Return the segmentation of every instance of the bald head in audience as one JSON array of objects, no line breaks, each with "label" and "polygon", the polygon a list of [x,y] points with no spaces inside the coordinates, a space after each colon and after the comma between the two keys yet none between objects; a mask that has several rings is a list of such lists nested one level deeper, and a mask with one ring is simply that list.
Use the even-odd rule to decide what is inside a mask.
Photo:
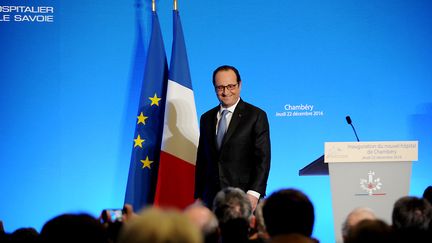
[{"label": "bald head in audience", "polygon": [[376,217],[374,213],[370,208],[364,207],[359,207],[350,212],[344,222],[342,226],[342,235],[344,239],[347,237],[348,233],[349,230],[363,220],[372,220],[376,219]]},{"label": "bald head in audience", "polygon": [[203,204],[195,203],[185,209],[184,213],[191,221],[194,224],[200,229],[204,237],[204,241],[208,243],[213,242],[218,242],[218,221],[214,213],[205,206]]}]

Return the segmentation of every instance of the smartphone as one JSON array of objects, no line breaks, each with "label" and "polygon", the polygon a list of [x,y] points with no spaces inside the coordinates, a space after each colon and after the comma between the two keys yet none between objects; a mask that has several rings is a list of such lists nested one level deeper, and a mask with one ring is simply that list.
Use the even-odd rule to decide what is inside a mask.
[{"label": "smartphone", "polygon": [[123,217],[123,210],[121,209],[107,209],[108,213],[110,214],[111,222],[122,221]]}]

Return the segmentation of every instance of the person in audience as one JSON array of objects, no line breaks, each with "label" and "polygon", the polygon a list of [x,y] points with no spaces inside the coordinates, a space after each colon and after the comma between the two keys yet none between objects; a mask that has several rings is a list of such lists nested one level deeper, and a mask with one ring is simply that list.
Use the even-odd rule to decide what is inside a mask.
[{"label": "person in audience", "polygon": [[1,242],[5,241],[7,236],[8,236],[5,231],[4,229],[3,222],[4,221],[0,220],[0,242]]},{"label": "person in audience", "polygon": [[251,230],[249,238],[250,242],[259,243],[263,243],[268,241],[270,237],[269,236],[266,230],[265,222],[263,217],[262,208],[265,202],[265,199],[262,199],[257,205],[257,206],[252,217],[251,224]]},{"label": "person in audience", "polygon": [[432,186],[428,186],[425,190],[423,194],[423,198],[426,199],[432,206]]},{"label": "person in audience", "polygon": [[248,237],[249,227],[252,211],[252,206],[246,193],[242,189],[231,187],[226,187],[217,193],[213,205],[213,210],[219,222],[219,226],[221,234],[221,243],[228,243],[235,242],[237,243],[248,242]]},{"label": "person in audience", "polygon": [[39,238],[39,234],[36,229],[32,228],[33,227],[29,227],[27,228],[20,228],[16,230],[12,233],[7,233],[2,229],[0,229],[0,243],[21,243],[19,242],[25,243],[40,242]]},{"label": "person in audience", "polygon": [[266,200],[263,207],[263,215],[267,231],[270,236],[270,242],[317,242],[311,238],[310,239],[313,230],[314,220],[314,208],[312,203],[306,195],[300,191],[295,189],[282,189],[271,194]]},{"label": "person in audience", "polygon": [[414,197],[410,196],[406,196],[401,198],[395,202],[392,214],[392,225],[395,230],[397,235],[400,242],[432,242],[430,232],[430,228],[432,220],[432,207],[430,203],[426,200],[422,198]]},{"label": "person in audience", "polygon": [[67,243],[87,242],[98,243],[107,243],[108,239],[107,234],[105,229],[99,221],[93,217],[87,214],[63,214],[52,219],[47,222],[43,227],[41,231],[40,236],[42,242],[47,243],[60,243],[58,242]]},{"label": "person in audience", "polygon": [[188,207],[184,210],[184,214],[200,229],[202,234],[204,238],[204,243],[217,243],[219,240],[219,234],[218,221],[214,213],[209,209],[201,203],[196,202]]},{"label": "person in audience", "polygon": [[379,219],[363,219],[351,226],[349,228],[344,239],[344,243],[381,243],[394,242],[394,237],[392,228],[388,224],[383,221]]},{"label": "person in audience", "polygon": [[143,210],[137,215],[124,223],[118,239],[118,243],[198,243],[202,243],[202,236],[199,231],[199,230],[185,215],[178,211],[170,210],[164,210],[152,207]]},{"label": "person in audience", "polygon": [[9,242],[15,242],[17,243],[22,242],[24,243],[39,242],[39,234],[35,228],[29,227],[27,228],[20,228],[14,231],[9,237]]},{"label": "person in audience", "polygon": [[342,236],[345,241],[346,238],[349,230],[358,223],[363,220],[368,219],[372,220],[376,219],[376,217],[374,213],[370,208],[364,207],[360,207],[355,209],[350,212],[345,220],[342,225]]}]

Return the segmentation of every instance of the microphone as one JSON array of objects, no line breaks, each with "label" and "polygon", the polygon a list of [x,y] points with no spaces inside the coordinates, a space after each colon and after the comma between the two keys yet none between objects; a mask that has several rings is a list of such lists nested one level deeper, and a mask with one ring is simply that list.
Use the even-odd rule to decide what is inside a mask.
[{"label": "microphone", "polygon": [[359,138],[358,137],[355,129],[353,125],[352,126],[352,121],[350,117],[351,116],[346,116],[346,120],[347,122],[352,128],[356,137],[356,138],[359,143]]}]

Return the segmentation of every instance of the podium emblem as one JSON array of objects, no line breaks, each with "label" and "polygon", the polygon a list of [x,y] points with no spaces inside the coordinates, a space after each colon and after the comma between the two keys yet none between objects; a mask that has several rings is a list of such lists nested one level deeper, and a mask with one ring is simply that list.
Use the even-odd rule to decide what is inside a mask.
[{"label": "podium emblem", "polygon": [[380,178],[379,177],[375,177],[375,172],[373,171],[369,171],[367,180],[363,178],[361,179],[360,180],[360,185],[361,189],[367,192],[367,195],[371,196],[374,195],[385,195],[385,193],[378,193],[381,189],[383,184],[382,183]]}]

